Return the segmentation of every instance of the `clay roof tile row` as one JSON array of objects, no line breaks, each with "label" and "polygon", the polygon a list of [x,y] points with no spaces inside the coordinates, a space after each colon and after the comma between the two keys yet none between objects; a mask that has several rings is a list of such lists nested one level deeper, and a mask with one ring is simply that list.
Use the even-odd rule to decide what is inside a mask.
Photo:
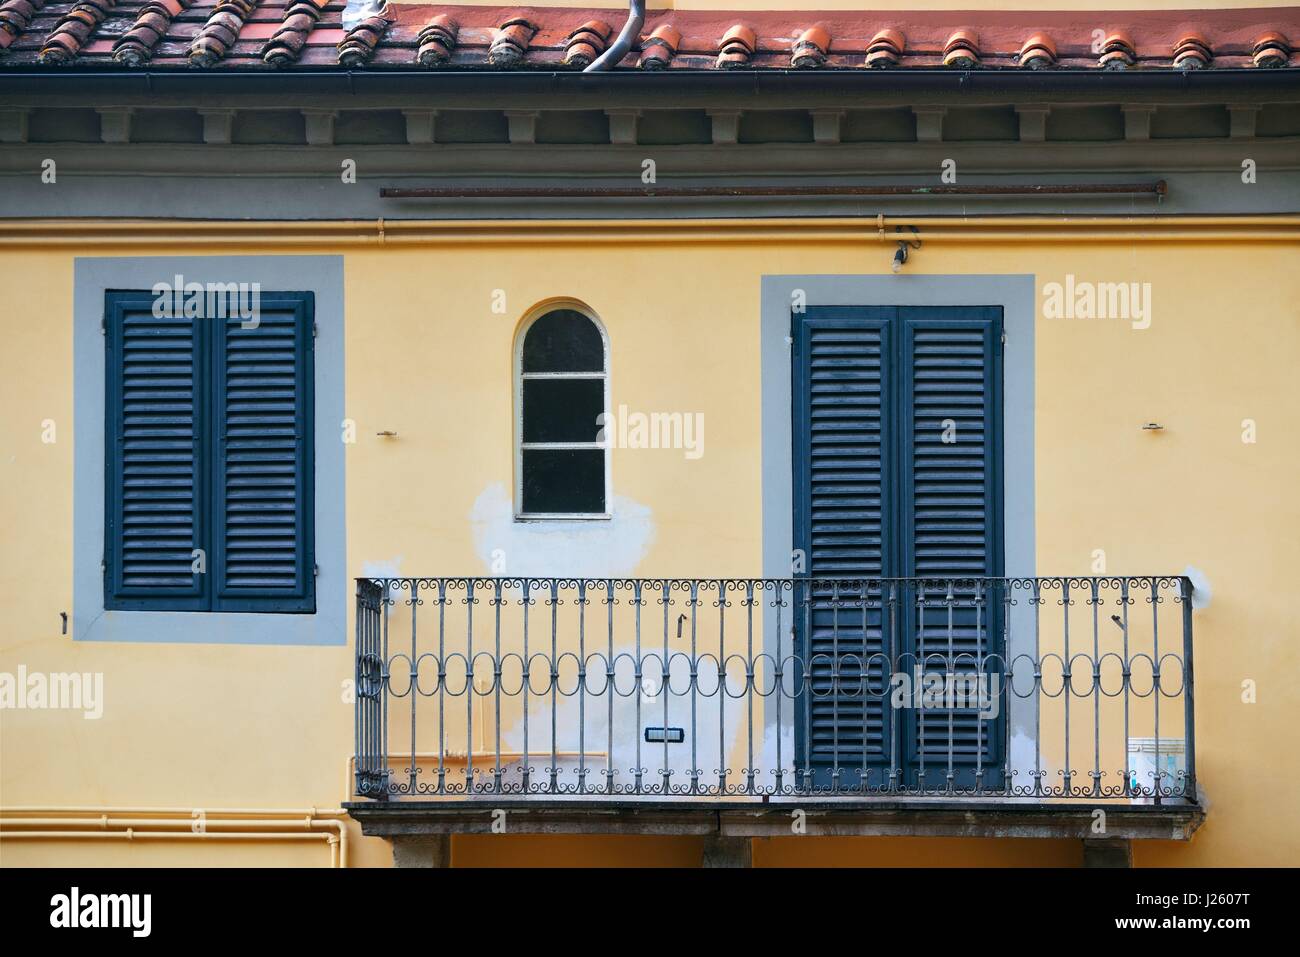
[{"label": "clay roof tile row", "polygon": [[585,23],[570,34],[566,41],[563,65],[575,68],[584,68],[604,52],[612,30],[609,24],[598,20],[592,20]]},{"label": "clay roof tile row", "polygon": [[[583,69],[607,49],[615,29],[583,8],[497,8],[396,3],[343,29],[341,0],[0,0],[0,70],[9,65],[197,66],[224,69],[308,67],[492,69]],[[967,24],[947,22],[943,11],[891,12],[885,23],[868,13],[757,12],[739,15],[704,11],[654,11],[619,69],[777,69],[860,68],[1131,69],[1270,68],[1300,66],[1288,36],[1300,37],[1300,7],[1253,10],[1198,10],[1129,14],[1129,24],[1093,31],[1096,14],[1013,12],[961,15]]]},{"label": "clay roof tile row", "polygon": [[488,49],[487,58],[488,64],[495,68],[506,69],[517,66],[523,59],[538,28],[524,17],[506,20],[495,32],[494,37]]},{"label": "clay roof tile row", "polygon": [[116,0],[80,0],[58,22],[53,31],[48,34],[40,51],[39,58],[42,63],[65,63],[75,58],[83,45],[89,40],[114,4]]},{"label": "clay roof tile row", "polygon": [[1035,33],[1025,41],[1018,54],[1018,60],[1021,67],[1032,69],[1040,69],[1054,66],[1057,61],[1057,46],[1051,37],[1043,33]]},{"label": "clay roof tile row", "polygon": [[35,14],[43,6],[44,0],[5,0],[0,5],[0,50],[8,47],[13,40],[27,30]]},{"label": "clay roof tile row", "polygon": [[328,0],[297,0],[288,8],[281,26],[273,35],[264,47],[262,57],[264,62],[277,67],[287,65],[296,60],[320,16],[320,10]]},{"label": "clay roof tile row", "polygon": [[388,29],[389,21],[383,16],[375,15],[366,18],[354,26],[337,45],[339,65],[352,69],[364,66],[372,57],[376,47]]},{"label": "clay roof tile row", "polygon": [[667,67],[679,48],[682,38],[680,31],[671,24],[663,24],[656,27],[648,37],[641,39],[641,56],[638,64],[642,69],[659,70]]},{"label": "clay roof tile row", "polygon": [[222,58],[238,38],[243,29],[245,22],[256,6],[256,0],[220,0],[190,47],[188,55],[191,65],[207,68]]},{"label": "clay roof tile row", "polygon": [[718,52],[716,66],[720,69],[735,69],[747,66],[751,57],[756,51],[758,47],[755,31],[746,25],[738,23],[734,25],[723,35]]},{"label": "clay roof tile row", "polygon": [[417,37],[418,47],[416,53],[416,61],[424,67],[433,68],[445,63],[450,57],[455,47],[459,27],[456,21],[447,15],[443,14],[434,17],[424,26]]},{"label": "clay roof tile row", "polygon": [[113,49],[113,60],[129,67],[139,66],[150,59],[154,46],[165,36],[174,17],[189,5],[189,0],[147,0],[136,17],[132,25],[115,43]]}]

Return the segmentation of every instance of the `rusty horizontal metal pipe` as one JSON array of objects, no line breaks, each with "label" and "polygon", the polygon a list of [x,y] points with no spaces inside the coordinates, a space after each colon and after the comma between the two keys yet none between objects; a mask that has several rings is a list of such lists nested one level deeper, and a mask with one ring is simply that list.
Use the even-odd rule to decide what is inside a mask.
[{"label": "rusty horizontal metal pipe", "polygon": [[490,187],[384,187],[379,191],[382,198],[407,199],[620,198],[649,198],[851,196],[983,196],[1148,195],[1163,199],[1169,190],[1165,180],[1142,183],[971,185],[858,185],[784,186],[722,186],[570,187],[566,186]]}]

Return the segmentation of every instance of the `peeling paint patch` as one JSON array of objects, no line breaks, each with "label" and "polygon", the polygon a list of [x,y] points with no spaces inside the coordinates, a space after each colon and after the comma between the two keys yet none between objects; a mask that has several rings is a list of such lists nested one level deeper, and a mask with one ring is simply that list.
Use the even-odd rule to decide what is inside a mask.
[{"label": "peeling paint patch", "polygon": [[632,577],[654,540],[655,530],[650,507],[615,494],[610,501],[610,519],[602,520],[516,521],[511,497],[501,482],[488,486],[475,500],[470,513],[476,554],[487,574],[532,577]]}]

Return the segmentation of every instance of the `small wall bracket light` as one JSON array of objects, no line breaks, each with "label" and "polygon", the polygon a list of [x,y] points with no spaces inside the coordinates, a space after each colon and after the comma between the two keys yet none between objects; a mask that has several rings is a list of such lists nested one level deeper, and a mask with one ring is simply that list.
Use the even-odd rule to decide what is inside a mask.
[{"label": "small wall bracket light", "polygon": [[[920,249],[923,243],[919,237],[919,232],[915,226],[909,226],[916,239],[902,239],[897,242],[897,247],[893,257],[891,268],[893,273],[898,273],[909,258],[909,249]],[[898,227],[896,231],[902,233],[902,227]]]},{"label": "small wall bracket light", "polygon": [[384,430],[376,433],[377,436],[382,437],[389,438],[393,438],[397,437],[398,433],[393,430]]},{"label": "small wall bracket light", "polygon": [[1145,431],[1163,431],[1165,427],[1161,424],[1156,422],[1148,422],[1142,425],[1142,429]]}]

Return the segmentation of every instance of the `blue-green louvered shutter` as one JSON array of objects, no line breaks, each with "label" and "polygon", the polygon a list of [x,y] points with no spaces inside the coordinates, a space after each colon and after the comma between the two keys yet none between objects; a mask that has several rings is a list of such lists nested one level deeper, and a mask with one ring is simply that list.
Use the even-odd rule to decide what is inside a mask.
[{"label": "blue-green louvered shutter", "polygon": [[186,318],[160,318],[153,316],[154,296],[140,292],[111,292],[106,295],[104,329],[106,342],[105,523],[105,608],[199,610],[207,607],[206,580],[197,570],[195,549],[203,548],[205,483],[203,422],[206,381],[201,324]]},{"label": "blue-green louvered shutter", "polygon": [[[927,606],[908,615],[907,644],[923,665],[928,655],[951,657],[958,671],[973,669],[976,662],[1000,651],[1001,593],[995,586],[978,598],[973,580],[1001,575],[1001,307],[919,308],[900,308],[903,334],[901,344],[902,429],[901,536],[903,575],[924,579],[969,579],[972,583],[955,588],[951,602],[942,589],[931,588],[924,596]],[[927,788],[946,785],[951,745],[954,786],[971,788],[982,751],[983,787],[994,787],[1002,734],[1001,721],[980,720],[973,709],[911,711],[907,729],[913,771],[925,766]],[[943,670],[938,658],[932,659],[933,670]],[[996,672],[996,658],[983,669]]]},{"label": "blue-green louvered shutter", "polygon": [[213,321],[213,421],[216,430],[212,497],[214,610],[243,611],[312,612],[315,607],[313,535],[313,298],[311,293],[263,293],[257,325],[234,317]]},{"label": "blue-green louvered shutter", "polygon": [[[888,410],[891,387],[892,308],[809,307],[806,313],[794,315],[794,465],[796,546],[805,551],[807,574],[813,578],[860,579],[891,575],[893,562],[888,516],[893,508],[890,447],[892,430]],[[797,581],[793,606],[800,649],[813,672],[812,695],[799,695],[794,715],[800,772],[807,758],[817,787],[858,785],[858,775],[849,769],[877,768],[889,761],[890,714],[879,694],[885,684],[879,660],[872,662],[871,686],[877,695],[861,694],[858,666],[883,650],[880,611],[851,606],[862,601],[859,592],[849,585],[839,592]],[[838,661],[841,680],[837,688],[830,678],[832,663]],[[870,786],[881,786],[881,773],[868,770]],[[842,769],[837,781],[831,777],[831,767]],[[878,603],[878,590],[868,597]]]}]

